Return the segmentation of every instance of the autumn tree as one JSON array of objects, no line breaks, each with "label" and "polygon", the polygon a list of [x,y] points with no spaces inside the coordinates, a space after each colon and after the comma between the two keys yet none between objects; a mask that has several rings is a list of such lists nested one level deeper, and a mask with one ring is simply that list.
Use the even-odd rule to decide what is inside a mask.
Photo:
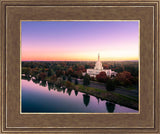
[{"label": "autumn tree", "polygon": [[44,81],[47,75],[45,74],[47,73],[41,72],[39,75],[39,79],[43,81]]},{"label": "autumn tree", "polygon": [[97,81],[105,83],[108,77],[107,78],[106,72],[103,71],[101,72],[97,75],[96,76]]},{"label": "autumn tree", "polygon": [[54,83],[57,79],[56,75],[54,73],[50,78],[50,82]]},{"label": "autumn tree", "polygon": [[73,74],[73,70],[71,66],[67,71],[68,73],[68,75],[72,75]]},{"label": "autumn tree", "polygon": [[59,77],[59,79],[58,77],[55,83],[56,86],[59,87],[63,86],[64,83],[63,82],[62,78]]},{"label": "autumn tree", "polygon": [[72,83],[70,81],[66,81],[65,84],[66,88],[70,89],[72,87]]},{"label": "autumn tree", "polygon": [[120,85],[127,86],[132,85],[132,80],[133,82],[134,78],[131,74],[131,73],[127,71],[123,71],[123,72],[117,74],[116,79],[118,81]]},{"label": "autumn tree", "polygon": [[37,78],[38,73],[39,73],[37,68],[34,68],[33,70],[32,68],[31,75]]},{"label": "autumn tree", "polygon": [[90,77],[91,81],[95,81],[95,77]]}]

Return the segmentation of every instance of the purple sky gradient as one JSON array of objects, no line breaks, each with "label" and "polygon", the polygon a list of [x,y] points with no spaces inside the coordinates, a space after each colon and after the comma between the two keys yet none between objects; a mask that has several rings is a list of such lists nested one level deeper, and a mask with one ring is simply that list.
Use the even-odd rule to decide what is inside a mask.
[{"label": "purple sky gradient", "polygon": [[30,61],[30,60],[34,61],[38,60],[39,61],[58,61],[64,61],[68,60],[75,61],[93,61],[97,60],[97,54],[100,53],[101,60],[105,61],[110,60],[138,60],[139,54],[139,21],[22,21],[22,34],[21,38],[22,42],[21,41],[22,47],[22,61]]}]

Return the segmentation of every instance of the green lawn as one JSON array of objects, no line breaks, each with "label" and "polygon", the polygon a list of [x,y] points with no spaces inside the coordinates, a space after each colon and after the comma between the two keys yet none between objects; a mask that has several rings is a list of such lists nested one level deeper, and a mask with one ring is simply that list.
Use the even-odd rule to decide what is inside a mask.
[{"label": "green lawn", "polygon": [[116,93],[112,91],[107,91],[106,89],[106,91],[99,89],[95,88],[82,85],[75,85],[75,90],[89,94],[102,99],[102,100],[106,100],[122,105],[126,106],[131,108],[138,109],[138,101],[134,99],[133,99],[130,97],[124,96],[120,94]]}]

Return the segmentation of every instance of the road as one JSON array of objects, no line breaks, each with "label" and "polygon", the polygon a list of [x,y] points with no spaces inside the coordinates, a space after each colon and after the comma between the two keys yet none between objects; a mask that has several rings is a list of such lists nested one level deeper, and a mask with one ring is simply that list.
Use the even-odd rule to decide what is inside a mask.
[{"label": "road", "polygon": [[[113,91],[111,91],[119,94],[120,94],[133,99],[136,100],[138,99],[138,90],[129,90],[118,88],[117,88]],[[106,90],[105,85],[106,84],[94,81],[90,81],[90,83],[89,87],[98,88],[99,89]],[[78,84],[84,85],[83,84],[83,80],[81,79],[76,79],[78,80]],[[75,78],[72,78],[72,82],[74,82]]]}]

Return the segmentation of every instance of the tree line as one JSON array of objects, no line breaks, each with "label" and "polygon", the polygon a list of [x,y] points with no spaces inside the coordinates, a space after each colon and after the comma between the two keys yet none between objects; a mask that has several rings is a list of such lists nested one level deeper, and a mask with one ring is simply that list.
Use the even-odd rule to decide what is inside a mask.
[{"label": "tree line", "polygon": [[108,90],[114,90],[116,86],[125,86],[125,87],[134,85],[135,86],[139,85],[138,84],[138,62],[112,62],[103,62],[103,65],[104,69],[110,69],[115,71],[118,72],[117,76],[115,77],[108,77],[105,72],[101,72],[95,77],[91,77],[87,74],[85,74],[87,68],[94,68],[95,62],[62,62],[58,61],[52,62],[41,62],[43,61],[36,62],[30,61],[32,62],[22,62],[22,74],[24,74],[29,77],[30,76],[35,77],[35,78],[43,81],[46,80],[51,83],[52,82],[56,82],[59,77],[63,80],[68,80],[67,84],[68,88],[70,84],[71,86],[72,78],[73,77],[77,79],[74,79],[74,84],[78,84],[78,82],[77,78],[82,79],[83,79],[83,85],[89,86],[91,80],[92,81],[97,81],[103,83],[105,83],[107,91]]}]

